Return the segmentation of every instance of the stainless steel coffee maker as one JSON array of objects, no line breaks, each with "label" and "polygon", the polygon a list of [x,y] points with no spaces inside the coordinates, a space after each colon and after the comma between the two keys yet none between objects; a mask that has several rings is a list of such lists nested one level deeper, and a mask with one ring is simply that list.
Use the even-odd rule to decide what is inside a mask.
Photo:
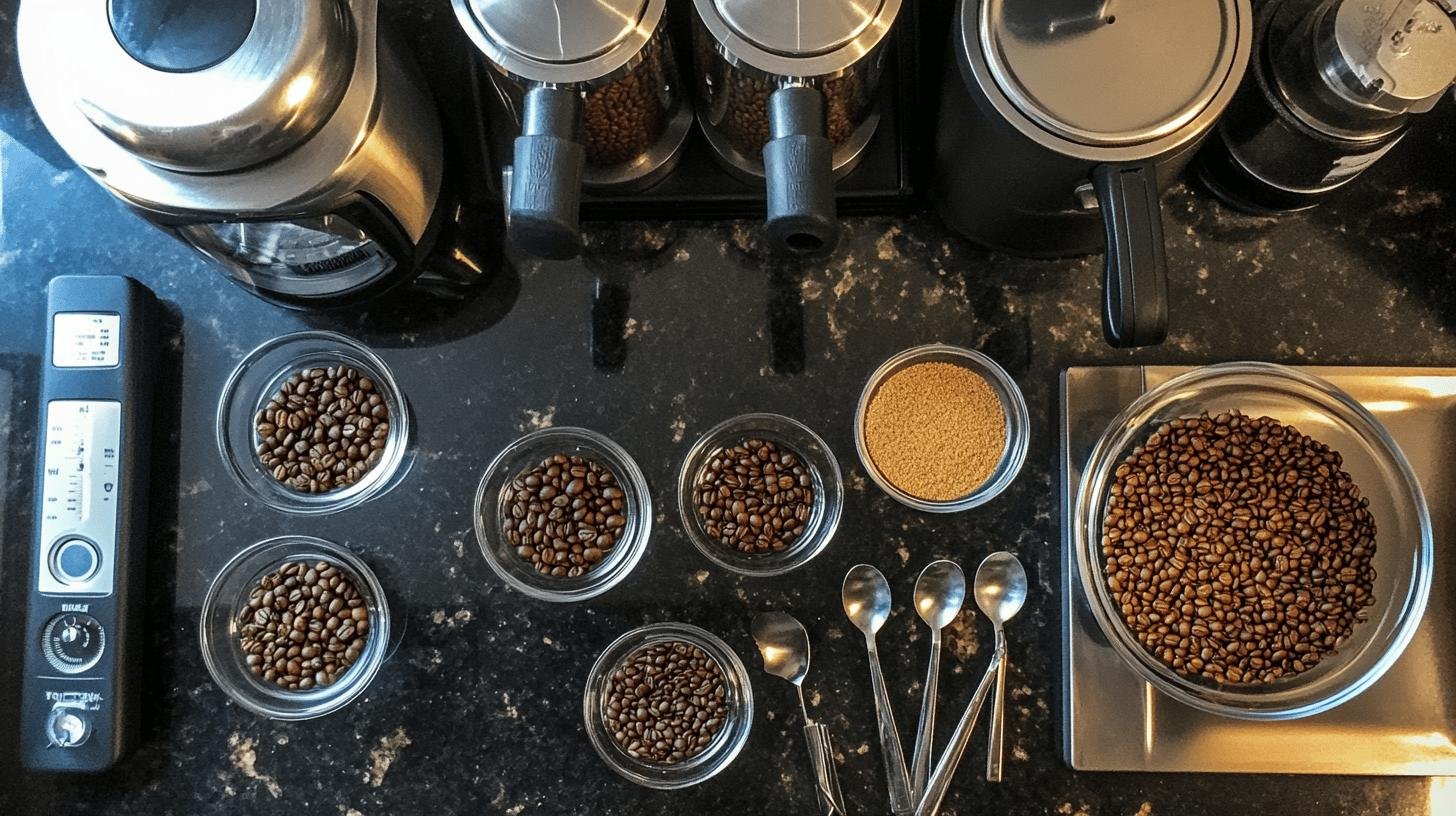
[{"label": "stainless steel coffee maker", "polygon": [[265,298],[293,307],[316,308],[354,304],[411,282],[434,292],[466,286],[480,273],[477,265],[431,260],[431,249],[455,205],[446,193],[445,149],[436,107],[417,69],[380,31],[376,0],[23,0],[18,17],[19,54],[24,80],[41,120],[77,164],[137,213],[218,262],[233,279]]}]

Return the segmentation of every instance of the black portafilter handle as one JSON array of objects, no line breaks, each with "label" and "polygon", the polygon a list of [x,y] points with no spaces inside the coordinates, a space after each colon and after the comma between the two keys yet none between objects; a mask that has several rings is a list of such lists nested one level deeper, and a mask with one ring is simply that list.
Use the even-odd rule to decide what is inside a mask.
[{"label": "black portafilter handle", "polygon": [[769,98],[770,138],[762,150],[765,175],[767,206],[766,229],[771,245],[781,254],[804,257],[828,254],[837,246],[839,235],[833,169],[833,143],[828,139],[824,95],[817,89],[800,85],[778,88]]},{"label": "black portafilter handle", "polygon": [[568,259],[577,256],[583,248],[579,219],[586,151],[580,142],[582,107],[580,94],[574,90],[537,85],[526,92],[521,134],[514,142],[508,206],[508,233],[512,243],[526,252],[546,259]]},{"label": "black portafilter handle", "polygon": [[1152,166],[1108,164],[1094,168],[1092,179],[1104,222],[1107,246],[1104,285],[1103,329],[1106,341],[1113,347],[1125,348],[1158,345],[1166,339],[1168,323],[1167,265],[1156,174]]}]

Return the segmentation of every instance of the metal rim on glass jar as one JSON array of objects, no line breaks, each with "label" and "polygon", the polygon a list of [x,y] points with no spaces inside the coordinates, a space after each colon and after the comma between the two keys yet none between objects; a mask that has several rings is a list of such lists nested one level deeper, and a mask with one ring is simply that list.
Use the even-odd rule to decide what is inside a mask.
[{"label": "metal rim on glass jar", "polygon": [[878,89],[885,53],[883,46],[901,7],[901,0],[859,3],[830,0],[790,4],[769,0],[696,0],[695,46],[699,121],[721,164],[740,179],[766,185],[768,235],[776,250],[791,255],[814,255],[831,251],[838,239],[834,182],[852,169],[878,126]]},{"label": "metal rim on glass jar", "polygon": [[232,0],[204,5],[177,0],[88,0],[71,4],[26,0],[17,18],[20,64],[40,118],[66,152],[92,177],[137,212],[223,266],[233,279],[261,296],[290,306],[324,307],[358,302],[416,276],[443,219],[444,145],[437,112],[417,68],[380,35],[376,0]]},{"label": "metal rim on glass jar", "polygon": [[[503,171],[509,234],[514,243],[531,254],[551,258],[571,258],[580,252],[579,211],[582,188],[636,190],[655,183],[675,166],[691,126],[692,112],[679,90],[673,53],[663,21],[666,0],[602,0],[574,5],[568,10],[520,0],[452,0],[461,26],[492,67],[495,89],[521,129],[513,147],[512,164]],[[614,95],[624,109],[609,110]]]}]

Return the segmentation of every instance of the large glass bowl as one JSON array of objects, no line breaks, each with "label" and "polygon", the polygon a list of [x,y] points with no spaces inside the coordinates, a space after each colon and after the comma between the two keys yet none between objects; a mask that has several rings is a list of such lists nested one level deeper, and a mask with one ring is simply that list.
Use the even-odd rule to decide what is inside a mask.
[{"label": "large glass bowl", "polygon": [[[1244,362],[1209,366],[1190,371],[1151,390],[1127,407],[1112,423],[1090,455],[1076,503],[1074,535],[1080,577],[1095,618],[1110,644],[1138,675],[1166,695],[1200,710],[1235,718],[1259,720],[1294,719],[1326,711],[1357,696],[1381,677],[1409,643],[1423,615],[1432,582],[1433,544],[1428,511],[1420,488],[1401,450],[1380,423],[1355,400],[1326,381],[1282,366]],[[1330,446],[1343,456],[1345,468],[1367,499],[1376,525],[1374,603],[1341,647],[1309,670],[1262,685],[1220,685],[1200,677],[1183,677],[1145,650],[1126,625],[1105,581],[1101,548],[1102,524],[1116,467],[1165,421],[1208,413],[1212,415],[1235,408],[1252,417],[1268,415]]]},{"label": "large glass bowl", "polygon": [[[749,676],[743,663],[726,643],[708,631],[688,624],[669,622],[646,625],[625,633],[605,649],[589,672],[583,695],[583,718],[589,740],[604,762],[616,773],[643,786],[662,790],[679,789],[698,784],[716,775],[731,764],[746,744],[753,721],[753,696]],[[675,764],[656,763],[632,757],[615,742],[606,718],[607,684],[617,667],[638,650],[657,643],[680,641],[699,647],[717,663],[724,673],[726,721],[702,753]]]}]

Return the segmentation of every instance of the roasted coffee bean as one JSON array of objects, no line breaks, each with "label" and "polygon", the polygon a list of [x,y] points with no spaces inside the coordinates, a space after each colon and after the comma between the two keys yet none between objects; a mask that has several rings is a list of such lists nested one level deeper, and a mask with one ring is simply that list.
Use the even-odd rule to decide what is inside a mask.
[{"label": "roasted coffee bean", "polygon": [[652,39],[643,49],[643,60],[627,74],[585,94],[583,109],[583,139],[587,163],[594,166],[610,166],[630,164],[651,151],[661,138],[666,127],[673,99],[677,95],[675,70],[671,58],[664,51],[664,38]]},{"label": "roasted coffee bean", "polygon": [[1277,420],[1234,412],[1177,419],[1162,425],[1115,469],[1101,539],[1105,581],[1128,627],[1150,653],[1184,676],[1199,676],[1221,684],[1262,684],[1308,670],[1337,650],[1367,614],[1373,598],[1376,523],[1337,451]]},{"label": "roasted coffee bean", "polygon": [[751,438],[736,446],[721,448],[711,453],[696,480],[696,510],[708,535],[725,546],[750,554],[759,554],[784,550],[802,537],[813,510],[814,496],[812,475],[798,455],[769,440]]},{"label": "roasted coffee bean", "polygon": [[607,683],[603,719],[615,742],[630,756],[649,762],[673,764],[689,759],[708,749],[727,719],[726,678],[719,663],[698,646],[680,641],[664,641],[645,646],[628,655],[615,669]]},{"label": "roasted coffee bean", "polygon": [[508,503],[502,522],[502,533],[521,559],[529,561],[540,574],[555,577],[576,577],[584,574],[607,558],[627,524],[624,496],[613,473],[597,461],[583,457],[558,454],[544,460],[537,466],[516,476],[507,487]]},{"label": "roasted coffee bean", "polygon": [[389,436],[389,410],[374,381],[350,366],[304,368],[287,378],[255,418],[256,452],[261,465],[278,481],[300,492],[326,493],[355,483],[381,459]]},{"label": "roasted coffee bean", "polygon": [[369,639],[368,608],[355,586],[333,564],[321,562],[290,562],[264,577],[249,591],[247,604],[236,616],[239,645],[251,674],[288,690],[307,690],[316,685],[329,686],[343,676],[362,652]]}]

